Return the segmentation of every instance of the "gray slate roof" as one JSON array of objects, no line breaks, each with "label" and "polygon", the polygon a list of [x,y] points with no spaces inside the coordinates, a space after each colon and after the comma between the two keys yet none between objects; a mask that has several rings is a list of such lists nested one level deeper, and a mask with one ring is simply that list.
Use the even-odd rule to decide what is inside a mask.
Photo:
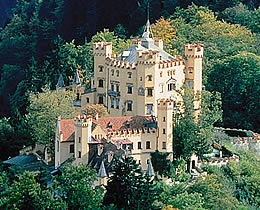
[{"label": "gray slate roof", "polygon": [[149,159],[148,168],[146,174],[146,175],[150,177],[155,176],[154,170],[152,164],[150,160]]},{"label": "gray slate roof", "polygon": [[31,154],[29,155],[19,155],[4,161],[3,162],[3,163],[13,165],[18,165],[20,166],[26,164],[33,163],[39,161],[35,155]]},{"label": "gray slate roof", "polygon": [[107,175],[106,170],[104,165],[104,161],[102,161],[100,167],[100,168],[98,172],[97,177],[107,177]]},{"label": "gray slate roof", "polygon": [[63,78],[62,74],[60,74],[58,81],[58,83],[56,85],[57,88],[65,87],[64,79]]}]

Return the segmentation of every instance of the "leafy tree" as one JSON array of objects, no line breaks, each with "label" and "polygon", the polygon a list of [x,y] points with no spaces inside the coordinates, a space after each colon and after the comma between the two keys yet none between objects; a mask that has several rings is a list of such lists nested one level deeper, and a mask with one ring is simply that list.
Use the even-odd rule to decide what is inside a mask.
[{"label": "leafy tree", "polygon": [[98,104],[90,104],[92,105],[87,105],[86,107],[81,110],[81,114],[86,115],[90,115],[94,117],[95,117],[96,113],[98,113],[99,117],[108,117],[109,115],[106,108],[105,109],[104,105]]},{"label": "leafy tree", "polygon": [[204,201],[203,207],[207,209],[224,209],[222,208],[229,209],[234,209],[239,206],[239,204],[237,200],[232,196],[231,192],[225,189],[223,184],[219,182],[218,178],[216,175],[212,174],[205,177],[201,177],[199,178],[188,188],[188,192],[193,193],[198,193],[202,194],[203,197],[205,202]]},{"label": "leafy tree", "polygon": [[222,61],[218,61],[214,66],[214,71],[211,72],[210,77],[212,78],[209,83],[212,90],[219,91],[222,95],[223,111],[224,117],[223,121],[225,126],[232,127],[237,127],[254,130],[258,131],[260,122],[259,115],[260,117],[259,108],[258,97],[257,97],[260,93],[259,78],[260,80],[260,57],[251,53],[243,52],[239,54],[234,56],[228,57]]},{"label": "leafy tree", "polygon": [[106,189],[107,191],[104,198],[104,204],[106,205],[113,204],[117,206],[117,208],[132,209],[153,209],[153,202],[156,198],[156,192],[153,186],[153,182],[149,180],[149,176],[145,178],[135,161],[132,157],[126,157],[121,160],[117,160],[114,167],[113,173],[111,178],[109,178],[108,184]]},{"label": "leafy tree", "polygon": [[60,176],[54,177],[54,183],[53,188],[56,193],[56,196],[62,198],[67,204],[69,209],[101,209],[102,202],[104,193],[102,187],[94,187],[94,182],[96,179],[96,172],[86,165],[79,165],[71,166],[67,165],[67,166],[62,167],[62,175]]},{"label": "leafy tree", "polygon": [[156,151],[156,152],[151,153],[151,159],[154,170],[160,175],[169,176],[167,177],[172,177],[175,172],[172,164],[170,160],[166,158],[170,155],[167,153],[165,153]]},{"label": "leafy tree", "polygon": [[176,36],[176,29],[171,23],[170,19],[164,19],[162,16],[160,19],[155,22],[155,24],[152,24],[152,31],[154,36],[162,38],[164,42],[164,50],[165,50],[172,55],[176,53],[175,49],[173,49],[173,47],[171,44],[171,42],[173,42]]},{"label": "leafy tree", "polygon": [[18,179],[18,180],[13,182],[2,194],[0,200],[0,207],[6,209],[62,209],[67,209],[66,204],[59,198],[52,198],[51,191],[47,190],[42,190],[39,184],[36,182],[34,174],[28,172],[24,172]]},{"label": "leafy tree", "polygon": [[30,105],[28,108],[28,114],[27,118],[32,129],[33,137],[35,142],[43,144],[49,146],[52,150],[54,147],[55,132],[57,119],[60,115],[65,118],[72,118],[75,114],[75,109],[72,105],[73,95],[70,91],[52,91],[46,88],[44,88],[42,93],[35,94],[31,93],[30,96]]}]

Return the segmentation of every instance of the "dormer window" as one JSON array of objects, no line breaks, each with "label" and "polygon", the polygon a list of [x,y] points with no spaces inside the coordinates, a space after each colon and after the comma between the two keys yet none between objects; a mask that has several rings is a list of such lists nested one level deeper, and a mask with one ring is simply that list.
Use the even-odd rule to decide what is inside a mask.
[{"label": "dormer window", "polygon": [[126,120],[125,125],[128,129],[130,126],[130,125],[129,121],[127,121]]},{"label": "dormer window", "polygon": [[108,128],[112,129],[112,123],[110,121],[107,125],[107,129]]}]

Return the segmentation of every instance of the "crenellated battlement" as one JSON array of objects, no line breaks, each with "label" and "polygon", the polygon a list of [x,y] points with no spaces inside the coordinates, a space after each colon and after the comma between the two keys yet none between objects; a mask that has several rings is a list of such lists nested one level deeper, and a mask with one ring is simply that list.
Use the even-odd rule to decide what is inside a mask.
[{"label": "crenellated battlement", "polygon": [[112,42],[96,42],[98,43],[94,43],[93,46],[93,52],[94,56],[100,56],[111,57],[112,55]]},{"label": "crenellated battlement", "polygon": [[111,130],[109,131],[109,135],[112,137],[122,137],[133,136],[137,136],[143,134],[157,133],[156,132],[156,128],[148,128],[144,127],[146,128],[142,128],[136,129],[137,128],[132,129],[132,128],[127,129],[115,130]]},{"label": "crenellated battlement", "polygon": [[203,56],[204,45],[202,44],[187,44],[183,45],[185,46],[185,56],[189,58],[202,58]]},{"label": "crenellated battlement", "polygon": [[121,68],[132,69],[136,69],[136,66],[134,62],[121,61],[119,60],[107,58],[106,60],[107,64],[107,65],[116,67]]},{"label": "crenellated battlement", "polygon": [[171,67],[180,66],[184,66],[185,64],[183,59],[182,58],[181,56],[180,58],[173,60],[174,59],[165,61],[160,61],[159,64],[158,68],[161,69],[166,69]]},{"label": "crenellated battlement", "polygon": [[92,116],[90,115],[78,115],[74,118],[75,124],[75,126],[85,127],[92,126]]},{"label": "crenellated battlement", "polygon": [[137,54],[137,64],[142,64],[146,65],[158,63],[160,60],[160,56],[159,54],[160,52],[156,50],[153,50],[145,51],[140,50],[136,52]]}]

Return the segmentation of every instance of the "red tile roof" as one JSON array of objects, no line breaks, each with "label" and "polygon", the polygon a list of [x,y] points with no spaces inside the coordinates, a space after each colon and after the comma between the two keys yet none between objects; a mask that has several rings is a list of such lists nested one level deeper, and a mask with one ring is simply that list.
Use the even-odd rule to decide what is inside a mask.
[{"label": "red tile roof", "polygon": [[133,142],[127,138],[123,139],[118,139],[112,140],[114,144],[133,144]]},{"label": "red tile roof", "polygon": [[75,133],[75,129],[74,120],[72,119],[64,119],[60,121],[61,128],[61,132],[63,135],[63,141],[74,141]]},{"label": "red tile roof", "polygon": [[[136,117],[129,116],[126,116],[122,117],[106,117],[100,118],[97,120],[93,119],[93,123],[98,124],[104,129],[108,131],[114,131],[127,130],[144,128],[145,127],[144,123],[144,119],[147,122],[152,122],[153,120],[151,116],[134,116]],[[74,141],[75,135],[75,124],[74,119],[65,119],[60,121],[61,127],[61,132],[63,135],[63,141]],[[108,127],[109,121],[112,125],[112,128]],[[127,120],[129,123],[129,128],[126,124]],[[96,142],[97,144],[96,140],[92,139],[93,143]],[[80,119],[84,119],[81,116]]]},{"label": "red tile roof", "polygon": [[[144,126],[144,120],[148,121],[152,120],[150,116],[134,116],[136,117],[129,116],[126,116],[122,117],[106,117],[100,118],[97,120],[92,121],[98,124],[105,129],[109,131],[123,130],[127,129],[143,128]],[[108,125],[109,121],[112,125],[112,129],[108,127]],[[127,120],[129,123],[129,128],[126,125]]]}]

